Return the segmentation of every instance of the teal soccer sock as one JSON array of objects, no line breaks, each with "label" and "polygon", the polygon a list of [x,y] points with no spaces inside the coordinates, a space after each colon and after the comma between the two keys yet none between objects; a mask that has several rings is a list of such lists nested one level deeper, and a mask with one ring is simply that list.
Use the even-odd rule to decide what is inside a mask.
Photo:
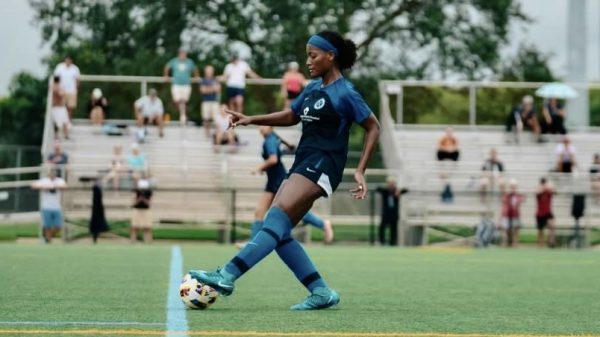
[{"label": "teal soccer sock", "polygon": [[276,248],[282,238],[289,237],[293,226],[291,221],[287,214],[279,208],[273,206],[269,211],[266,217],[262,228],[251,241],[247,243],[245,247],[225,266],[223,275],[232,280],[237,279],[259,262]]},{"label": "teal soccer sock", "polygon": [[312,211],[308,211],[302,219],[302,221],[306,224],[313,226],[322,230],[324,229],[325,224],[324,220],[315,215]]},{"label": "teal soccer sock", "polygon": [[263,220],[255,220],[252,224],[251,231],[251,235],[250,240],[252,240],[258,233],[262,227],[263,225]]},{"label": "teal soccer sock", "polygon": [[298,280],[312,293],[315,288],[320,287],[327,287],[327,285],[318,272],[315,266],[301,245],[298,241],[289,236],[281,241],[276,249],[278,255],[295,275]]}]

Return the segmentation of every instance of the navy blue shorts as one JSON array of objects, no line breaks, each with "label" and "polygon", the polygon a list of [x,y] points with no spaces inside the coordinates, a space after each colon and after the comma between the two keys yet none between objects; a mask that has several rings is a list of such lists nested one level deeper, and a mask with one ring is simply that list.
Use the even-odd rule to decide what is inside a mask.
[{"label": "navy blue shorts", "polygon": [[294,173],[302,175],[320,186],[324,190],[326,198],[327,197],[331,196],[341,182],[343,173],[343,168],[339,169],[335,167],[333,160],[327,155],[319,151],[315,151],[306,155],[296,154],[296,158],[292,167],[289,172],[288,176]]},{"label": "navy blue shorts", "polygon": [[285,180],[286,176],[284,175],[279,175],[281,176],[272,177],[268,177],[266,186],[265,187],[264,191],[276,194],[283,181]]},{"label": "navy blue shorts", "polygon": [[230,87],[226,87],[226,94],[228,99],[230,99],[239,96],[244,96],[245,92],[245,89],[243,88]]}]

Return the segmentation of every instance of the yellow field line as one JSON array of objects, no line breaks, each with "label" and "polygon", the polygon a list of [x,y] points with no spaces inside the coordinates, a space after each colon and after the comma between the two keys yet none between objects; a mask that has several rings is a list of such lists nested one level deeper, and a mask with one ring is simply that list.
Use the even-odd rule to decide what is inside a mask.
[{"label": "yellow field line", "polygon": [[[546,335],[524,334],[485,334],[481,333],[465,334],[452,333],[418,332],[309,332],[266,332],[244,331],[193,331],[179,332],[175,331],[168,334],[174,336],[180,335],[195,336],[209,336],[214,337],[218,336],[237,337],[346,337],[541,337],[545,336],[558,337],[599,337],[600,335]],[[62,330],[40,329],[0,329],[0,335],[12,334],[27,335],[117,335],[140,336],[161,336],[167,334],[167,331],[131,329],[70,329]]]}]

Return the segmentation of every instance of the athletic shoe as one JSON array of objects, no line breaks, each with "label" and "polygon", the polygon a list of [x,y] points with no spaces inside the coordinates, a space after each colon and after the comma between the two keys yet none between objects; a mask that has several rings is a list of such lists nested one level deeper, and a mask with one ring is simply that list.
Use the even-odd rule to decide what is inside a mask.
[{"label": "athletic shoe", "polygon": [[340,301],[340,296],[335,290],[328,288],[323,287],[319,287],[314,289],[313,293],[306,298],[303,302],[292,306],[290,309],[293,310],[303,311],[306,310],[316,310],[325,309],[337,305]]},{"label": "athletic shoe", "polygon": [[234,283],[230,280],[224,277],[221,273],[221,269],[219,268],[215,271],[211,272],[200,270],[190,270],[189,273],[191,277],[206,285],[210,286],[219,292],[222,296],[227,296],[231,295],[234,290]]}]

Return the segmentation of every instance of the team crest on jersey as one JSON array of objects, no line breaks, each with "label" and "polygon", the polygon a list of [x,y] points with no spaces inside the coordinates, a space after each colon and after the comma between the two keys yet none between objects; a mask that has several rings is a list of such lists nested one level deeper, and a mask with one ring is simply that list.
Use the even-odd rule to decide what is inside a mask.
[{"label": "team crest on jersey", "polygon": [[326,99],[322,98],[318,100],[317,100],[314,105],[314,108],[318,110],[322,108],[325,104],[325,100]]}]

